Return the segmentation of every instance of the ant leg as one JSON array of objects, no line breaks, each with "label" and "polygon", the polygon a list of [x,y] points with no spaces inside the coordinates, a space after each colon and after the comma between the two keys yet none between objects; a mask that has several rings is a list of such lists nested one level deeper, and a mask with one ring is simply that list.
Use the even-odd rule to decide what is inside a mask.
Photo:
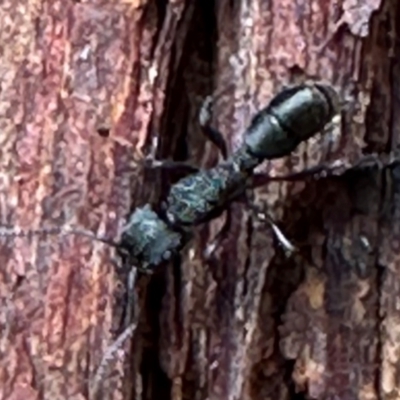
[{"label": "ant leg", "polygon": [[158,143],[158,137],[154,135],[152,142],[151,148],[149,154],[145,158],[140,161],[144,168],[151,169],[159,169],[180,171],[183,174],[188,174],[197,173],[199,170],[199,168],[187,162],[182,161],[166,160],[167,159],[161,160],[157,160],[155,156]]},{"label": "ant leg", "polygon": [[[199,123],[202,131],[206,138],[209,140],[218,148],[224,159],[227,159],[227,144],[222,134],[210,125],[211,118],[212,98],[211,96],[207,96],[202,105],[199,114]],[[170,160],[156,160],[154,154],[155,154],[156,142],[153,145],[153,151],[145,158],[144,163],[145,168],[149,168],[153,169],[160,168],[170,170],[179,170],[184,174],[190,174],[199,172],[199,168],[189,163]]]},{"label": "ant leg", "polygon": [[231,226],[231,209],[229,206],[226,211],[226,218],[224,224],[219,232],[218,232],[213,241],[209,244],[207,246],[203,253],[203,255],[206,260],[210,260],[218,247],[219,247],[229,231],[229,230]]},{"label": "ant leg", "polygon": [[118,351],[124,346],[127,340],[131,338],[134,334],[138,325],[139,319],[139,312],[140,312],[138,299],[134,286],[137,278],[135,269],[132,268],[127,279],[127,302],[128,302],[125,316],[123,330],[113,342],[111,345],[109,345],[103,355],[99,365],[96,370],[92,383],[90,387],[92,393],[97,394],[100,384],[106,377],[107,368],[114,362],[118,355]]},{"label": "ant leg", "polygon": [[125,329],[131,324],[134,313],[135,304],[138,305],[138,300],[137,295],[135,291],[135,285],[137,277],[137,273],[139,270],[135,268],[131,268],[126,277],[126,305],[125,316],[123,324],[123,328]]},{"label": "ant leg", "polygon": [[158,168],[169,170],[178,170],[183,173],[188,174],[197,173],[199,170],[199,168],[186,162],[175,161],[171,160],[163,160],[161,161],[153,159],[149,157],[145,159],[145,163],[144,164],[145,168],[157,169]]},{"label": "ant leg", "polygon": [[[254,217],[261,222],[268,223],[271,227],[277,240],[278,240],[288,257],[295,253],[297,251],[297,247],[293,245],[274,221],[270,215],[254,204],[247,195],[243,198],[234,200],[237,201],[244,201],[251,211]],[[231,224],[231,208],[226,209],[226,219],[223,226],[214,239],[206,248],[203,253],[203,255],[207,261],[210,261],[217,248],[219,247],[229,231]]]},{"label": "ant leg", "polygon": [[272,177],[267,174],[258,173],[253,175],[253,183],[252,187],[257,187],[262,186],[272,181],[294,181],[306,179],[311,176],[317,179],[340,175],[351,169],[364,168],[374,166],[382,167],[388,164],[383,160],[381,160],[377,154],[370,154],[372,155],[363,156],[360,160],[353,164],[340,160],[338,160],[330,164],[324,163],[318,165],[298,172],[280,176]]},{"label": "ant leg", "polygon": [[273,231],[276,238],[282,247],[288,257],[295,253],[297,249],[284,234],[278,226],[273,220],[271,216],[264,212],[259,209],[254,205],[250,206],[254,214],[257,219],[262,222],[267,222],[271,227]]},{"label": "ant leg", "polygon": [[[261,222],[268,223],[271,227],[273,231],[276,238],[282,247],[288,257],[289,257],[297,251],[297,249],[284,234],[274,221],[272,217],[258,206],[254,203],[254,192],[252,189],[247,189],[244,197],[247,206],[251,211],[253,215],[257,220]],[[251,190],[251,194],[249,197],[249,192]]]},{"label": "ant leg", "polygon": [[227,159],[227,145],[225,140],[222,134],[217,130],[211,126],[211,109],[213,104],[213,100],[211,96],[207,96],[204,101],[201,107],[199,114],[199,123],[202,131],[206,138],[212,142],[219,150],[225,160]]},{"label": "ant leg", "polygon": [[252,178],[253,182],[252,187],[255,188],[265,185],[273,181],[295,181],[302,180],[306,179],[311,176],[317,179],[321,178],[325,178],[331,176],[339,175],[346,171],[348,168],[341,160],[336,163],[330,164],[322,164],[296,172],[281,176],[274,176],[274,177],[264,173],[255,173]]}]

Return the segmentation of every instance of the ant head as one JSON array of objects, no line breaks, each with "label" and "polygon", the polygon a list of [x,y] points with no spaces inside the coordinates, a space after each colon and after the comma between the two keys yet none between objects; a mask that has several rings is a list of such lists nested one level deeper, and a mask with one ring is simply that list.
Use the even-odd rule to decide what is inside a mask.
[{"label": "ant head", "polygon": [[143,207],[137,208],[131,216],[127,225],[124,229],[121,238],[120,245],[121,253],[128,257],[130,262],[139,265],[144,269],[154,267],[171,258],[174,253],[179,250],[183,241],[182,235],[169,227],[151,208],[148,204]]}]

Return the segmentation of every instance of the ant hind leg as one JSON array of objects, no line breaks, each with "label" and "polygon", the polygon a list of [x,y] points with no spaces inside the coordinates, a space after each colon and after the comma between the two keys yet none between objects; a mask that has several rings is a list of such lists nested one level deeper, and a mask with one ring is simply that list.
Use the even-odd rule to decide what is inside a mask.
[{"label": "ant hind leg", "polygon": [[[244,198],[247,206],[251,211],[254,218],[263,223],[266,223],[270,225],[275,237],[284,250],[288,257],[295,253],[297,251],[297,247],[291,243],[289,239],[285,235],[275,222],[271,216],[259,206],[255,204],[254,199],[254,192],[252,189],[247,189]],[[250,190],[251,190],[251,195],[249,195]]]},{"label": "ant hind leg", "polygon": [[331,165],[322,164],[314,167],[308,168],[298,172],[290,173],[286,175],[278,176],[271,176],[265,173],[255,173],[252,178],[253,182],[253,188],[263,186],[273,181],[295,181],[304,180],[311,177],[315,178],[319,178],[337,175],[343,172],[343,164]]},{"label": "ant hind leg", "polygon": [[229,206],[226,210],[226,218],[224,224],[211,243],[207,245],[206,249],[204,250],[203,255],[204,257],[207,261],[211,259],[216,250],[220,246],[222,242],[225,238],[231,226],[231,209]]},{"label": "ant hind leg", "polygon": [[371,154],[362,157],[362,158],[353,164],[342,160],[338,160],[332,163],[322,163],[313,167],[308,168],[298,172],[296,172],[281,176],[272,177],[264,173],[257,173],[253,175],[253,187],[256,188],[267,184],[272,181],[295,181],[304,180],[311,177],[317,179],[341,175],[351,169],[367,168],[373,166],[382,167],[389,164],[381,160],[377,154]]}]

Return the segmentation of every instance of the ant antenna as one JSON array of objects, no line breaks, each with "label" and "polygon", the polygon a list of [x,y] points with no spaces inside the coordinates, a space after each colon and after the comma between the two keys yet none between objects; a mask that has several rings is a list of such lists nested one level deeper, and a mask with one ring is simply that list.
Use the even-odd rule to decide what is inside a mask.
[{"label": "ant antenna", "polygon": [[81,229],[73,228],[68,226],[63,228],[57,227],[50,228],[30,229],[12,228],[4,227],[0,227],[0,237],[30,237],[42,235],[67,235],[74,234],[83,236],[88,237],[92,239],[109,245],[116,248],[120,248],[119,243],[105,237],[97,237],[94,233]]}]

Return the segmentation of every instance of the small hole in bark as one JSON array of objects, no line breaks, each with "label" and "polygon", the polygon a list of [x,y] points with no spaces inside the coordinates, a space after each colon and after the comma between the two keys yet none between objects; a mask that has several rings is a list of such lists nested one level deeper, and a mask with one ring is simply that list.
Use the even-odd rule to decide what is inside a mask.
[{"label": "small hole in bark", "polygon": [[97,133],[102,137],[109,137],[110,133],[110,128],[105,126],[101,126],[97,128]]}]

